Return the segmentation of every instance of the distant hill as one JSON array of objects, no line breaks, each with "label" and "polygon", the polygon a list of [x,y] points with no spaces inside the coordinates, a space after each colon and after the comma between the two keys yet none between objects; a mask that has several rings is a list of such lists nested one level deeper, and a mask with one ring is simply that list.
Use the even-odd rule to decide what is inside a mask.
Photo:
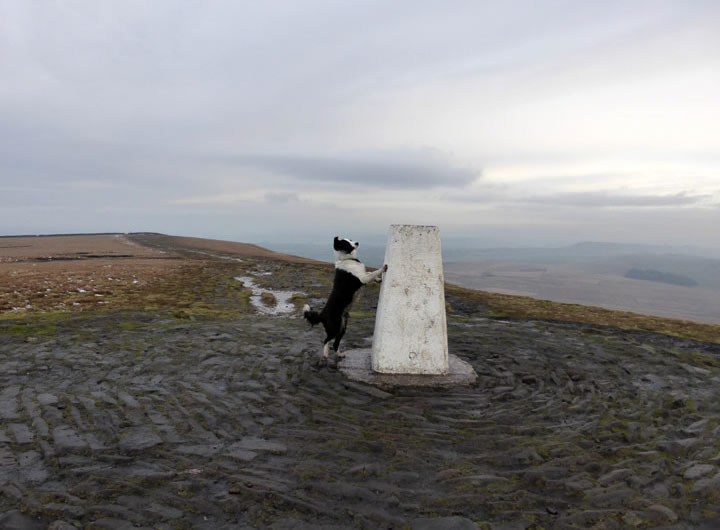
[{"label": "distant hill", "polygon": [[625,275],[626,278],[639,280],[643,280],[664,283],[674,285],[689,287],[695,287],[699,284],[694,280],[686,276],[658,271],[651,269],[645,269],[631,268]]}]

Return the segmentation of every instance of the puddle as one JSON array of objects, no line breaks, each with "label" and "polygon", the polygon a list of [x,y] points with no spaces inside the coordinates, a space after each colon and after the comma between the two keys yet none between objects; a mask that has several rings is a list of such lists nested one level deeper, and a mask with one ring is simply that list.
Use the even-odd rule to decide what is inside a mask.
[{"label": "puddle", "polygon": [[[280,315],[291,314],[291,318],[296,318],[292,313],[296,312],[296,307],[290,300],[294,294],[303,294],[298,291],[278,291],[262,288],[256,285],[252,277],[248,276],[238,276],[234,278],[243,283],[244,286],[252,290],[250,301],[255,308],[261,313],[269,315]],[[270,293],[275,297],[276,303],[272,306],[265,304],[262,300],[263,293]],[[263,275],[268,275],[272,273],[260,273]]]},{"label": "puddle", "polygon": [[242,262],[244,261],[239,258],[233,257],[214,254],[207,252],[195,250],[187,250],[190,252],[219,259],[227,261]]}]

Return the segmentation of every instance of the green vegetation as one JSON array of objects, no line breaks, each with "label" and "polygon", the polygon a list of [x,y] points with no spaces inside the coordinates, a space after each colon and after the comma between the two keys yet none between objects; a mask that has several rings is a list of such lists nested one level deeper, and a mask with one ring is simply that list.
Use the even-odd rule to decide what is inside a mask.
[{"label": "green vegetation", "polygon": [[261,299],[264,304],[269,306],[273,306],[277,304],[277,301],[275,295],[270,292],[263,292],[261,295]]},{"label": "green vegetation", "polygon": [[292,304],[293,304],[298,308],[302,308],[304,304],[306,304],[308,299],[306,295],[301,293],[297,293],[292,296],[290,300]]},{"label": "green vegetation", "polygon": [[9,335],[23,337],[53,335],[57,330],[57,326],[38,323],[25,322],[20,324],[12,326],[4,331]]},{"label": "green vegetation", "polygon": [[118,328],[123,330],[130,331],[138,329],[143,327],[145,325],[141,322],[133,321],[122,321],[117,324]]}]

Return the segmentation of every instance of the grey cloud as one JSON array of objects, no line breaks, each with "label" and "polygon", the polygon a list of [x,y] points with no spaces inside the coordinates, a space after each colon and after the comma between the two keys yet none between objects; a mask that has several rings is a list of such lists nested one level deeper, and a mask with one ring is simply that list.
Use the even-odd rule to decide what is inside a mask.
[{"label": "grey cloud", "polygon": [[627,207],[665,207],[694,205],[709,199],[711,195],[691,195],[686,192],[667,195],[647,195],[619,194],[600,191],[594,192],[561,193],[544,196],[533,196],[523,199],[522,202],[551,205],[598,208]]},{"label": "grey cloud", "polygon": [[441,195],[442,200],[453,202],[457,202],[477,204],[485,204],[504,203],[511,202],[512,192],[511,185],[483,182],[480,187],[474,187],[473,191],[461,190],[457,190]]},{"label": "grey cloud", "polygon": [[712,201],[712,195],[691,194],[687,192],[662,195],[615,193],[604,191],[558,193],[543,195],[522,195],[508,186],[487,186],[482,190],[468,194],[458,193],[446,194],[444,198],[451,201],[479,204],[526,204],[546,206],[559,206],[600,209],[607,208],[642,208],[690,206]]},{"label": "grey cloud", "polygon": [[286,204],[292,202],[298,202],[300,199],[298,193],[288,192],[267,192],[264,196],[265,202],[270,203],[282,204]]},{"label": "grey cloud", "polygon": [[248,167],[263,170],[274,174],[303,180],[331,182],[340,184],[363,185],[393,189],[413,189],[439,187],[462,187],[468,185],[480,175],[480,170],[457,167],[438,156],[422,151],[405,153],[372,154],[365,156],[343,156],[331,157],[284,155],[244,155],[224,157],[226,163],[240,167]]}]

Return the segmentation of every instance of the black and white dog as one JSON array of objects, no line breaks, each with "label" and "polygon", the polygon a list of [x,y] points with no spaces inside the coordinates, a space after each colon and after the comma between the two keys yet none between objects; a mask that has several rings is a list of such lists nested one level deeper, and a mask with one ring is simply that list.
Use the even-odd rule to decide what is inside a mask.
[{"label": "black and white dog", "polygon": [[313,310],[306,304],[303,309],[304,318],[308,320],[312,326],[322,322],[326,332],[323,350],[323,358],[328,359],[330,341],[334,340],[333,348],[339,358],[344,356],[338,350],[340,342],[345,333],[349,314],[349,308],[357,291],[364,285],[372,281],[381,282],[381,276],[387,269],[387,265],[373,272],[367,272],[364,264],[357,257],[357,249],[360,243],[345,239],[340,239],[336,236],[334,240],[334,249],[336,258],[334,283],[332,290],[324,308],[319,313]]}]

